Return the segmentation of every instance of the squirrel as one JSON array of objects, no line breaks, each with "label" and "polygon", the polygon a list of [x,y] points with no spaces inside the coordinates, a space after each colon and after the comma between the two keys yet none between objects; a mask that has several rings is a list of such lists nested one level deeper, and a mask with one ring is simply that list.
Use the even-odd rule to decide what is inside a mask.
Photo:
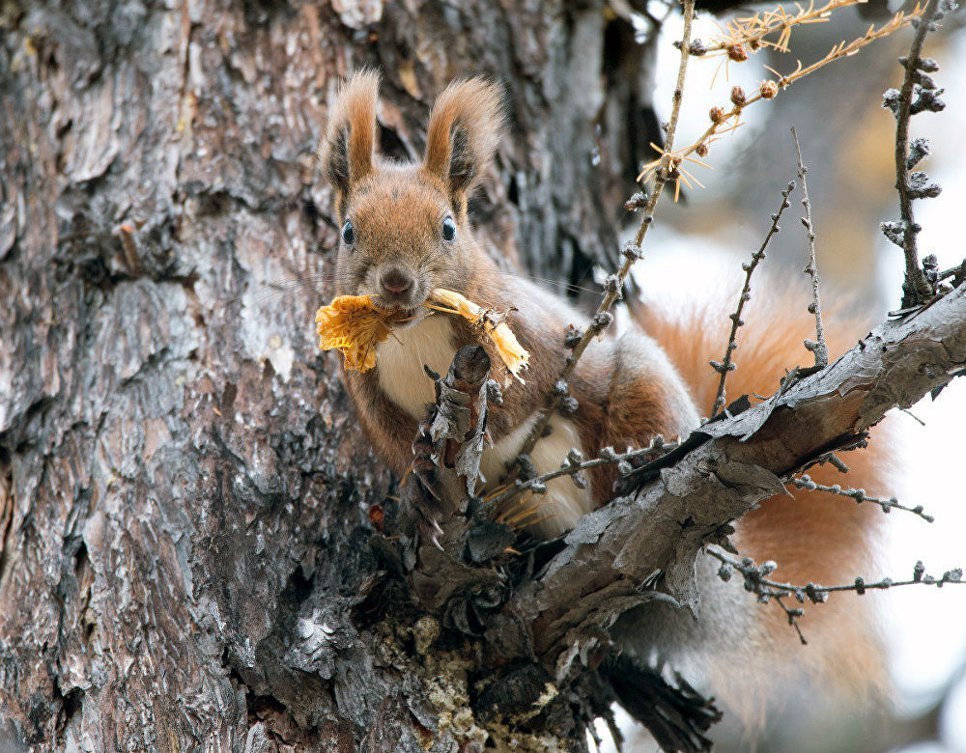
[{"label": "squirrel", "polygon": [[[508,324],[531,356],[525,382],[506,389],[502,404],[489,406],[488,431],[493,440],[485,449],[480,469],[487,485],[498,483],[533,427],[537,413],[569,354],[564,338],[568,325],[586,326],[587,317],[564,300],[525,278],[499,268],[476,239],[468,215],[468,199],[492,161],[504,119],[499,87],[481,77],[457,81],[440,93],[429,116],[425,154],[421,163],[391,162],[375,153],[379,75],[367,70],[350,77],[330,108],[326,132],[319,147],[319,162],[333,189],[341,229],[336,274],[338,295],[371,295],[378,306],[395,311],[416,311],[434,288],[447,288],[494,310],[508,311]],[[697,405],[711,405],[717,376],[707,364],[726,340],[723,323],[704,314],[665,316],[648,310],[645,325],[594,340],[578,363],[568,386],[579,407],[572,415],[554,414],[550,433],[538,441],[530,457],[538,474],[558,469],[573,446],[592,458],[603,448],[645,447],[655,436],[686,437],[700,422]],[[457,317],[418,316],[377,346],[376,367],[364,373],[344,370],[344,381],[361,425],[377,452],[398,476],[409,470],[417,426],[434,400],[434,385],[423,367],[445,374],[458,347],[479,341],[479,331]],[[758,560],[777,559],[783,579],[793,582],[850,580],[868,560],[875,528],[867,519],[868,510],[838,499],[791,490],[796,500],[770,500],[738,522],[736,540],[741,552]],[[650,616],[622,632],[649,633],[632,652],[643,657],[690,642],[704,644],[699,653],[729,655],[722,627],[735,620],[723,610],[742,603],[742,641],[792,644],[797,640],[782,613],[767,610],[734,587],[719,610],[712,602],[710,620],[696,626],[681,610],[650,609]],[[800,353],[798,343],[808,335],[808,323],[777,300],[745,328],[740,369],[728,378],[731,393],[768,394]],[[823,616],[809,623],[813,641],[828,634],[812,664],[833,667],[840,687],[864,686],[882,680],[883,668],[861,611],[846,603],[822,606]],[[611,499],[616,470],[606,465],[590,474],[585,490],[563,477],[550,481],[529,530],[539,536],[554,537],[573,529],[580,517]],[[876,475],[874,462],[866,456],[854,464],[848,482],[857,487]],[[836,483],[835,470],[823,465],[809,472],[818,483]],[[830,349],[849,344],[832,339]],[[762,653],[745,647],[743,656]],[[761,673],[779,674],[770,666]]]},{"label": "squirrel", "polygon": [[[339,295],[373,295],[378,306],[401,311],[416,310],[434,288],[448,288],[493,310],[508,312],[508,324],[531,358],[525,381],[504,391],[502,404],[489,407],[487,429],[493,440],[484,451],[480,470],[488,485],[500,481],[533,427],[540,405],[553,386],[566,357],[563,338],[568,324],[585,325],[585,315],[527,279],[501,270],[474,238],[467,211],[468,197],[491,161],[503,119],[498,88],[479,78],[454,83],[438,97],[428,123],[426,153],[422,164],[401,164],[378,159],[374,152],[378,77],[368,72],[354,75],[335,102],[321,150],[321,163],[334,189],[342,226],[335,287]],[[573,416],[556,415],[550,420],[551,433],[539,441],[530,456],[538,474],[556,470],[574,446],[595,457],[602,447],[644,446],[656,435],[685,436],[700,422],[684,382],[656,341],[635,329],[616,338],[593,341],[578,364],[568,387],[580,406]],[[345,371],[345,383],[362,425],[376,449],[398,475],[412,464],[412,443],[418,423],[434,400],[434,383],[424,374],[423,365],[445,374],[458,348],[479,338],[471,326],[451,317],[429,316],[393,330],[393,336],[377,346],[376,367],[368,372]],[[551,538],[572,529],[580,517],[611,497],[612,468],[591,473],[584,491],[565,478],[551,480],[541,504],[541,519],[528,528],[537,535]]]}]

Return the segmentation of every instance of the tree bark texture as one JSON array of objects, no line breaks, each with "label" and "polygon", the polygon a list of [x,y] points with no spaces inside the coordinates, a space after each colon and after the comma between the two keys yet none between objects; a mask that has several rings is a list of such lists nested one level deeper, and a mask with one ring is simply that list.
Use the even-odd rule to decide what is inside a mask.
[{"label": "tree bark texture", "polygon": [[[463,3],[301,2],[13,2],[0,9],[0,468],[0,750],[421,750],[431,729],[436,751],[477,734],[464,714],[466,677],[458,661],[448,672],[412,665],[412,633],[360,634],[348,612],[375,565],[367,549],[370,506],[382,502],[389,478],[361,438],[337,376],[337,361],[315,351],[312,311],[331,295],[325,251],[337,243],[329,193],[317,176],[314,154],[328,102],[344,73],[362,65],[379,66],[384,76],[380,132],[386,153],[412,157],[422,149],[422,126],[434,96],[455,76],[485,72],[506,83],[511,132],[476,207],[476,218],[495,248],[545,278],[578,280],[612,242],[630,129],[639,115],[637,81],[614,75],[614,63],[641,59],[627,20],[606,10],[604,2]],[[294,278],[309,284],[273,290],[268,285]]]},{"label": "tree bark texture", "polygon": [[[441,640],[439,621],[412,610],[383,615],[399,583],[384,576],[389,558],[369,543],[388,509],[389,476],[362,439],[337,375],[337,360],[315,351],[312,312],[332,291],[326,251],[337,243],[329,193],[315,174],[314,149],[340,75],[363,64],[379,66],[385,74],[379,136],[387,154],[416,156],[430,102],[453,76],[484,72],[506,81],[511,129],[476,207],[476,217],[495,250],[539,276],[574,283],[615,247],[613,219],[629,186],[624,180],[647,119],[647,47],[637,47],[620,4],[555,2],[450,4],[340,0],[332,2],[20,3],[14,0],[0,8],[0,334],[0,751],[439,751],[480,749],[496,723],[476,711],[487,707],[477,644]],[[586,708],[566,719],[560,702],[546,725],[579,750]]]}]

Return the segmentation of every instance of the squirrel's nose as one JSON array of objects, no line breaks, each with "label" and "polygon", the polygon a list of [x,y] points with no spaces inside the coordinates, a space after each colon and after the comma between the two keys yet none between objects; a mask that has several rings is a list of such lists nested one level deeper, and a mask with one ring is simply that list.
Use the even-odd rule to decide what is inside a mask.
[{"label": "squirrel's nose", "polygon": [[392,268],[382,274],[380,278],[380,285],[387,293],[397,296],[406,293],[413,285],[413,280],[412,276],[396,268]]}]

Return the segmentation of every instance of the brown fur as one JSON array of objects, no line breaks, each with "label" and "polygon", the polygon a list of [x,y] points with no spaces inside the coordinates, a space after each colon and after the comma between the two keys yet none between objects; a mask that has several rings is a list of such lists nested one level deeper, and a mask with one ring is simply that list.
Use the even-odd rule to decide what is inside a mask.
[{"label": "brown fur", "polygon": [[[509,312],[509,324],[531,356],[525,384],[513,384],[505,391],[504,404],[492,408],[488,428],[495,442],[519,427],[541,404],[564,364],[563,334],[568,324],[584,324],[584,316],[524,279],[501,272],[474,240],[465,212],[466,197],[488,165],[502,120],[499,93],[494,85],[478,79],[455,83],[442,93],[432,112],[428,129],[427,152],[422,166],[385,162],[364,151],[365,141],[356,135],[373,133],[375,112],[374,75],[358,74],[341,90],[320,155],[327,175],[351,175],[349,182],[339,185],[341,219],[351,218],[357,239],[352,248],[340,248],[336,290],[341,294],[377,294],[380,271],[390,266],[402,270],[416,281],[408,304],[418,305],[435,286],[453,290],[484,306]],[[669,386],[644,355],[638,353],[635,371],[628,372],[628,359],[621,354],[653,347],[626,337],[595,342],[577,367],[570,390],[581,406],[573,420],[587,454],[596,454],[602,446],[640,445],[656,433],[675,436],[686,427],[680,416],[668,410],[667,394],[684,392],[677,380]],[[366,374],[348,372],[344,377],[366,433],[397,474],[409,467],[416,420],[389,400],[379,386],[377,368]],[[611,479],[605,471],[593,476],[594,499],[599,503],[610,497]],[[453,320],[456,345],[479,341],[479,333],[467,324]],[[459,228],[456,242],[448,246],[440,239],[440,223],[449,213]],[[488,341],[483,341],[495,364],[500,362]]]},{"label": "brown fur", "polygon": [[325,165],[327,177],[337,191],[337,203],[342,213],[350,189],[367,177],[372,170],[372,157],[375,143],[376,107],[378,97],[379,75],[371,71],[362,71],[351,78],[342,88],[330,113],[326,135],[321,142],[318,152],[320,164]]},{"label": "brown fur", "polygon": [[[858,505],[843,498],[818,492],[795,492],[795,501],[775,497],[741,520],[741,540],[752,557],[778,560],[784,578],[828,583],[843,578],[843,568],[864,569],[870,564],[869,541],[878,508]],[[778,387],[780,378],[793,366],[810,364],[812,357],[802,346],[803,339],[814,337],[813,320],[800,308],[793,308],[773,299],[744,317],[748,323],[739,332],[739,346],[734,355],[738,368],[728,376],[727,393],[730,399],[743,395],[771,395]],[[719,378],[707,362],[721,358],[730,323],[724,315],[695,312],[677,319],[661,316],[660,312],[647,312],[645,328],[660,341],[680,372],[685,375],[697,406],[708,412],[714,399]],[[814,467],[807,472],[819,483],[866,488],[871,493],[882,493],[880,446],[874,442],[867,450],[842,456],[852,470],[846,476],[830,465]],[[850,321],[827,321],[828,346],[833,358],[850,348],[861,329]],[[812,514],[817,505],[822,514]]]},{"label": "brown fur", "polygon": [[482,79],[470,79],[452,83],[437,99],[432,111],[427,128],[427,143],[424,167],[427,173],[436,177],[445,185],[450,193],[461,220],[466,214],[466,196],[486,170],[496,147],[503,122],[501,100],[496,86]]}]

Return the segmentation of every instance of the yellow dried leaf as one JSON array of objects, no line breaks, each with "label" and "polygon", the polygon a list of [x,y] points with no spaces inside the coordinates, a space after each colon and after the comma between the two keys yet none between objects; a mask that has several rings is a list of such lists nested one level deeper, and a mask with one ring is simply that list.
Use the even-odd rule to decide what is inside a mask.
[{"label": "yellow dried leaf", "polygon": [[342,352],[347,368],[365,372],[374,367],[376,360],[376,345],[387,339],[391,331],[391,326],[386,320],[385,314],[375,307],[370,296],[341,296],[336,298],[327,306],[320,307],[316,315],[317,330],[320,350],[338,349]]},{"label": "yellow dried leaf", "polygon": [[528,366],[529,354],[521,345],[505,321],[505,313],[496,312],[491,309],[485,309],[456,292],[438,288],[433,290],[426,305],[432,309],[458,315],[480,326],[495,345],[498,353],[512,376],[522,383],[521,372]]},{"label": "yellow dried leaf", "polygon": [[[400,321],[397,314],[382,311],[374,305],[370,296],[340,296],[318,310],[316,318],[319,347],[324,350],[337,349],[342,352],[347,368],[365,372],[374,367],[376,362],[376,346],[388,338],[394,324]],[[494,344],[509,373],[523,383],[521,372],[528,366],[529,354],[519,343],[505,321],[505,315],[482,307],[459,294],[445,289],[434,289],[425,306],[431,310],[460,316],[479,326]]]}]

